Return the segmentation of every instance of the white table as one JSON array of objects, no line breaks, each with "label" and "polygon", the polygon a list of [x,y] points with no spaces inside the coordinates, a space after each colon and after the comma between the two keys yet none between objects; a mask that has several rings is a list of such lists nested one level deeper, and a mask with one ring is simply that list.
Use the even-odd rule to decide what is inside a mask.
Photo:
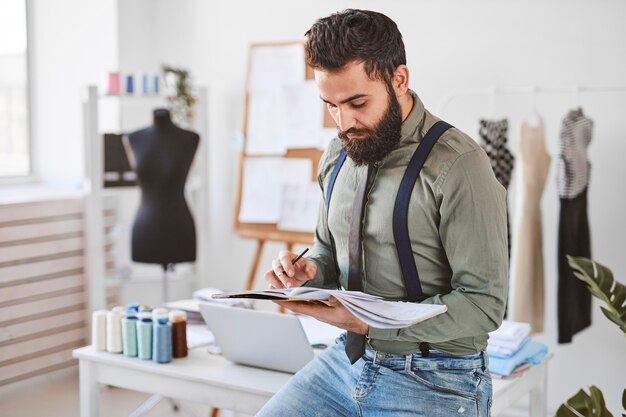
[{"label": "white table", "polygon": [[[209,354],[205,348],[190,349],[188,358],[176,359],[168,364],[157,364],[152,362],[94,350],[90,345],[73,351],[73,356],[79,360],[80,386],[80,412],[82,417],[97,417],[99,413],[99,402],[100,384],[109,385],[152,394],[209,405],[215,407],[254,415],[290,378],[291,374],[278,372],[233,364],[221,357]],[[492,415],[496,416],[526,394],[530,394],[530,415],[534,417],[545,417],[547,412],[546,407],[546,395],[547,361],[530,369],[520,377],[507,380],[494,380]]]}]

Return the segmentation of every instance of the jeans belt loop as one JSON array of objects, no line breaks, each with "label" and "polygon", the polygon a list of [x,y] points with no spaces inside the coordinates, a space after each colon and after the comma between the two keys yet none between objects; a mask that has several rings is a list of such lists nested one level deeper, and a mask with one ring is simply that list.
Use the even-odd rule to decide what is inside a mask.
[{"label": "jeans belt loop", "polygon": [[405,372],[410,373],[412,369],[412,361],[414,356],[411,354],[407,354],[409,355],[405,355]]}]

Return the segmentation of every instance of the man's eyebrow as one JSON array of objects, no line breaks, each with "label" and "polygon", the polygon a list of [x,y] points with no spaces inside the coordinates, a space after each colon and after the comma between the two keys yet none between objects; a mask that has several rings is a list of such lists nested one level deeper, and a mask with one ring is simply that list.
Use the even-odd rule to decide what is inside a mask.
[{"label": "man's eyebrow", "polygon": [[[341,101],[340,104],[344,104],[351,101],[365,97],[369,96],[369,94],[356,94],[354,95]],[[334,105],[335,104],[327,100],[320,96],[320,99],[325,102],[325,103]]]}]

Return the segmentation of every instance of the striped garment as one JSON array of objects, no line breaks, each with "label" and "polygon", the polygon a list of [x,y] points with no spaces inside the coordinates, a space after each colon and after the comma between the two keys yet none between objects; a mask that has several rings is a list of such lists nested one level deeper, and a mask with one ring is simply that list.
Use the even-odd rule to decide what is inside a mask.
[{"label": "striped garment", "polygon": [[574,198],[580,194],[587,188],[590,177],[590,164],[587,157],[587,148],[591,141],[593,125],[593,121],[584,115],[582,109],[578,108],[569,112],[563,119],[560,140],[557,163],[557,187],[560,198]]},{"label": "striped garment", "polygon": [[[511,181],[513,168],[515,163],[515,158],[509,149],[507,144],[508,140],[508,119],[494,120],[481,119],[479,122],[479,129],[480,145],[486,153],[489,159],[496,178],[507,190]],[[509,259],[511,252],[511,232],[508,208],[507,209],[507,229],[508,247]]]}]

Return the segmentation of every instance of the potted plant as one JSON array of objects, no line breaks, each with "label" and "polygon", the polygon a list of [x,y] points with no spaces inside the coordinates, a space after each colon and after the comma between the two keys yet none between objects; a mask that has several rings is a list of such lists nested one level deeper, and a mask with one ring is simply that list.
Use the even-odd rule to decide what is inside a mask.
[{"label": "potted plant", "polygon": [[[567,256],[568,262],[576,277],[585,282],[593,295],[606,303],[606,307],[601,307],[602,311],[607,318],[618,326],[626,337],[626,286],[615,280],[610,269],[588,258]],[[614,417],[611,413],[607,410],[601,390],[594,386],[590,386],[589,394],[582,389],[576,394],[561,405],[557,411],[556,417]],[[622,397],[623,406],[626,410],[626,388]],[[621,416],[626,417],[626,413]]]},{"label": "potted plant", "polygon": [[181,68],[178,68],[167,65],[162,65],[162,71],[164,76],[167,94],[167,99],[172,118],[175,123],[184,127],[191,127],[194,115],[194,106],[196,102],[196,98],[193,93],[189,71]]}]

